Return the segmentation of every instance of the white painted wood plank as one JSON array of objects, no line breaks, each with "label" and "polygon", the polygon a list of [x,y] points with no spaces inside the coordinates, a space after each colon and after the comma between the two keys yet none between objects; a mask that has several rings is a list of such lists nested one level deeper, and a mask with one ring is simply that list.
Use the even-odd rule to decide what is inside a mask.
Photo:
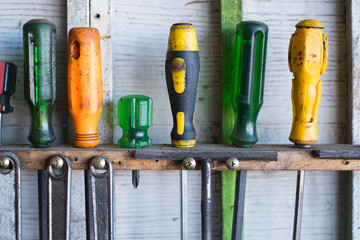
[{"label": "white painted wood plank", "polygon": [[88,27],[90,23],[89,17],[90,9],[89,11],[90,5],[89,0],[67,0],[67,26],[68,32],[71,28],[78,27]]},{"label": "white painted wood plank", "polygon": [[[359,119],[360,115],[360,95],[358,90],[360,86],[360,69],[359,65],[360,45],[358,40],[360,36],[359,25],[360,27],[360,18],[357,13],[360,9],[360,5],[359,1],[347,0],[347,17],[346,19],[348,23],[347,28],[348,58],[347,60],[348,66],[349,83],[348,90],[349,122],[348,120],[349,128],[349,141],[353,144],[360,144],[360,123]],[[356,240],[360,240],[360,231],[359,227],[360,221],[360,181],[360,171],[353,171],[349,178],[351,184],[349,188],[349,193],[351,197],[350,204],[351,216],[348,218],[351,222],[350,228],[351,236],[348,237]]]},{"label": "white painted wood plank", "polygon": [[[120,97],[130,94],[143,94],[153,98],[154,104],[153,124],[172,125],[172,118],[166,85],[164,67],[169,31],[172,24],[178,22],[191,22],[195,27],[199,48],[201,66],[200,67],[200,75],[194,120],[196,124],[210,125],[214,136],[220,136],[220,121],[221,117],[220,104],[221,99],[220,94],[220,30],[220,1],[202,1],[190,3],[184,0],[178,1],[138,1],[120,0],[115,2],[114,49],[114,75],[115,79],[114,86],[114,124],[117,124],[117,102]],[[157,135],[158,131],[154,131],[151,137],[157,143],[170,143],[170,129],[164,126],[164,134]],[[212,142],[216,141],[214,137],[205,140]],[[115,140],[121,136],[114,136]],[[198,136],[203,134],[198,132]]]},{"label": "white painted wood plank", "polygon": [[112,11],[113,0],[102,1],[104,0],[90,0],[90,27],[98,28],[100,36],[102,69],[103,93],[103,108],[101,116],[99,122],[98,126],[98,130],[102,145],[112,143],[113,137],[113,116],[112,112],[113,86],[113,75],[112,32]]},{"label": "white painted wood plank", "polygon": [[24,67],[23,52],[23,36],[22,29],[24,24],[31,19],[41,18],[45,18],[51,21],[56,25],[57,31],[57,88],[57,94],[53,114],[53,122],[57,138],[55,143],[64,142],[65,138],[64,134],[67,124],[67,117],[66,88],[62,87],[66,84],[66,48],[66,5],[63,1],[55,0],[50,2],[37,0],[30,3],[26,2],[18,1],[13,2],[9,1],[1,1],[0,6],[2,13],[0,20],[0,34],[5,37],[0,38],[0,53],[1,59],[12,62],[17,65],[17,74],[16,91],[11,100],[11,104],[14,108],[14,112],[4,116],[3,125],[4,139],[3,144],[31,144],[26,138],[29,132],[30,118],[30,114],[24,98],[24,75],[23,71]]},{"label": "white painted wood plank", "polygon": [[[329,63],[326,73],[321,76],[322,82],[322,95],[319,109],[318,122],[319,143],[347,143],[347,80],[345,18],[345,2],[338,0],[323,1],[255,0],[257,1],[243,1],[243,19],[262,21],[269,25],[269,33],[265,82],[264,104],[260,112],[258,120],[258,134],[260,139],[259,143],[284,143],[291,144],[288,140],[292,122],[291,85],[292,75],[289,71],[287,62],[289,41],[297,23],[302,20],[312,18],[321,21],[325,26],[324,32],[328,35],[329,43]],[[245,214],[245,239],[291,239],[294,209],[296,172],[274,172],[270,173],[258,172],[248,172],[247,191]],[[304,208],[301,235],[302,239],[346,239],[346,228],[342,227],[346,224],[343,205],[347,197],[346,188],[341,187],[347,183],[345,174],[334,172],[306,172]]]}]

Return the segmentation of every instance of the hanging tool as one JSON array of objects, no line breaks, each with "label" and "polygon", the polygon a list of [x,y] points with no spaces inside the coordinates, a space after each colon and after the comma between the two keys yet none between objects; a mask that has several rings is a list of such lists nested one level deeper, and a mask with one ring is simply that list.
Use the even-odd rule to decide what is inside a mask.
[{"label": "hanging tool", "polygon": [[[296,31],[291,37],[289,46],[288,61],[290,72],[293,72],[294,78],[292,81],[292,91],[291,91],[293,111],[293,118],[292,127],[289,140],[294,143],[297,148],[309,148],[318,141],[317,126],[317,116],[321,94],[321,84],[320,75],[325,73],[328,61],[328,43],[326,34],[323,33],[324,25],[315,20],[302,20],[296,26]],[[297,183],[294,221],[293,240],[300,240],[302,210],[305,174],[302,170],[297,172]]]},{"label": "hanging tool", "polygon": [[[118,104],[118,122],[119,126],[123,129],[123,133],[122,137],[118,141],[118,146],[126,148],[141,148],[149,146],[153,143],[147,132],[149,128],[152,124],[152,105],[153,107],[152,99],[146,96],[140,95],[129,95],[123,97],[119,99]],[[132,170],[132,183],[135,189],[138,187],[140,175],[138,170]]]},{"label": "hanging tool", "polygon": [[1,207],[0,227],[1,239],[12,239],[21,240],[21,180],[20,161],[16,155],[10,152],[0,152],[0,195],[2,196]]},{"label": "hanging tool", "polygon": [[75,125],[75,129],[74,146],[82,148],[91,148],[96,146],[101,142],[98,133],[98,124],[102,109],[103,99],[102,94],[102,72],[101,63],[100,38],[98,30],[94,28],[85,28],[73,28],[69,31],[68,50],[68,103],[70,115],[71,115]]},{"label": "hanging tool", "polygon": [[[233,82],[232,103],[234,110],[234,115],[235,119],[234,128],[230,138],[233,144],[238,147],[245,148],[252,147],[258,140],[256,129],[256,123],[259,112],[263,102],[267,42],[268,34],[268,26],[262,22],[248,21],[242,21],[237,25],[236,32],[235,65]],[[236,182],[234,208],[232,239],[242,239],[243,228],[243,221],[246,181],[246,171],[238,171],[236,175]]]},{"label": "hanging tool", "polygon": [[[166,80],[173,118],[173,128],[171,132],[172,146],[179,148],[192,148],[195,144],[196,135],[193,123],[194,110],[195,104],[200,65],[198,47],[195,30],[192,24],[188,23],[178,23],[172,25],[169,36],[167,52],[165,64]],[[182,172],[181,179],[181,192],[188,191],[182,188],[187,186],[185,173]],[[205,222],[209,222],[210,218],[204,222],[204,218],[202,223],[203,229],[203,239],[205,239]],[[186,224],[187,220],[182,217],[182,230],[187,229]],[[206,205],[206,209],[210,209],[210,201],[202,201]],[[183,239],[187,239],[187,233],[182,232]],[[207,195],[204,191],[201,198],[205,199]],[[182,203],[186,204],[183,197],[186,197],[182,194]],[[211,173],[210,168],[207,170],[209,177]],[[182,209],[186,209],[186,206],[182,205]],[[211,165],[204,165],[205,168]],[[185,217],[187,215],[181,214]]]},{"label": "hanging tool", "polygon": [[[0,220],[0,232],[3,239],[12,239],[21,240],[21,190],[20,167],[20,162],[17,156],[10,152],[0,152],[0,194],[3,198],[1,203],[2,209]],[[17,68],[15,64],[4,61],[0,61],[0,147],[2,143],[2,114],[7,114],[13,112],[13,108],[10,104],[10,98],[15,92],[16,78]]]},{"label": "hanging tool", "polygon": [[[96,156],[89,163],[89,170],[85,170],[86,207],[86,214],[87,236],[87,240],[98,240],[105,239],[110,240],[114,239],[113,208],[113,170],[111,162],[106,158],[102,156]],[[104,171],[106,172],[99,172]]]},{"label": "hanging tool", "polygon": [[25,98],[27,102],[31,116],[31,123],[28,138],[34,147],[43,148],[49,147],[55,140],[55,136],[52,124],[52,112],[56,96],[56,38],[56,28],[54,24],[47,20],[41,19],[37,19],[27,22],[23,27],[24,61],[24,78]]},{"label": "hanging tool", "polygon": [[44,240],[51,239],[55,239],[70,240],[70,235],[69,227],[70,221],[70,204],[71,182],[71,167],[70,160],[66,157],[62,155],[56,155],[49,159],[46,164],[46,170],[38,170],[39,190],[40,235],[40,239]]},{"label": "hanging tool", "polygon": [[0,147],[2,143],[2,114],[7,114],[13,112],[13,108],[10,104],[10,98],[15,92],[16,78],[17,68],[15,64],[8,62],[4,61],[0,61]]}]

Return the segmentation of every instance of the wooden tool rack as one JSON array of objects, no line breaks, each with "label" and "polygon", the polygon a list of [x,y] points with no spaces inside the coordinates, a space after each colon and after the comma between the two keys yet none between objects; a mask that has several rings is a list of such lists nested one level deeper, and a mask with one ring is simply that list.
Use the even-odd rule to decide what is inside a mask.
[{"label": "wooden tool rack", "polygon": [[[230,157],[235,157],[239,159],[240,163],[239,170],[338,170],[345,171],[360,170],[360,147],[356,145],[337,144],[335,145],[315,145],[309,149],[298,149],[291,145],[256,145],[250,149],[242,149],[233,147],[229,145],[207,144],[199,144],[193,149],[178,149],[174,148],[169,145],[154,145],[148,148],[142,149],[126,149],[120,148],[115,145],[102,145],[93,149],[81,149],[65,145],[56,145],[48,149],[37,149],[27,145],[21,145],[1,146],[0,151],[11,151],[19,157],[22,169],[44,169],[46,160],[52,156],[62,154],[70,158],[73,170],[87,169],[89,160],[96,156],[103,156],[108,158],[112,162],[114,170],[183,170],[182,160],[186,157],[192,157],[196,160],[201,160],[207,158],[212,159],[212,170],[219,171],[227,170],[225,161]],[[196,170],[200,170],[200,164],[197,164]]]}]

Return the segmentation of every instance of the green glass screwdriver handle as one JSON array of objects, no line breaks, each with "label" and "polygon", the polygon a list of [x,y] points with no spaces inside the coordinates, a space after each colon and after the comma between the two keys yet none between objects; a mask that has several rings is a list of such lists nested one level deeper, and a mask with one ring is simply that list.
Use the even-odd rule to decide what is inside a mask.
[{"label": "green glass screwdriver handle", "polygon": [[148,135],[147,131],[152,124],[152,99],[146,96],[142,95],[128,95],[119,99],[118,104],[118,122],[119,126],[123,129],[123,133],[122,137],[118,140],[118,144],[120,147],[131,148],[141,148],[149,146],[152,144],[152,139]]},{"label": "green glass screwdriver handle", "polygon": [[236,32],[236,47],[233,84],[232,101],[235,119],[234,128],[230,138],[233,144],[238,147],[252,147],[258,140],[256,128],[256,122],[261,107],[263,103],[264,87],[265,64],[268,33],[268,26],[262,22],[252,21],[242,21],[237,25]]},{"label": "green glass screwdriver handle", "polygon": [[31,116],[31,120],[30,131],[28,137],[33,146],[41,148],[48,147],[55,141],[55,136],[52,125],[52,112],[56,96],[56,74],[55,70],[56,66],[56,28],[54,24],[47,20],[41,19],[36,19],[28,22],[23,26],[24,61],[24,92]]}]

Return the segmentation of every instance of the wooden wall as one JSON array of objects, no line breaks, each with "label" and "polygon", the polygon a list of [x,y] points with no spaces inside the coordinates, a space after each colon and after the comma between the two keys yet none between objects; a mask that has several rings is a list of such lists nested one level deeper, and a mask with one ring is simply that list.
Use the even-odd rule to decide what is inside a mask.
[{"label": "wooden wall", "polygon": [[[122,132],[117,126],[117,101],[119,97],[135,93],[148,95],[154,99],[154,123],[149,132],[155,143],[170,143],[170,133],[172,121],[165,81],[164,66],[168,35],[171,24],[177,22],[192,22],[196,28],[200,54],[201,68],[196,106],[195,123],[199,142],[215,143],[220,141],[221,110],[220,19],[220,0],[194,1],[177,0],[173,1],[155,0],[150,1],[116,0],[114,6],[113,41],[114,143]],[[294,24],[303,19],[315,18],[323,23],[329,38],[329,64],[327,72],[323,76],[323,91],[319,114],[319,131],[320,143],[346,143],[347,89],[345,21],[345,3],[340,0],[303,1],[299,2],[270,0],[246,0],[243,5],[244,20],[258,20],[266,22],[270,27],[268,47],[265,94],[265,103],[259,115],[258,128],[261,143],[287,143],[291,125],[291,103],[290,99],[291,79],[287,64],[287,50],[290,36],[295,30]],[[12,100],[16,112],[4,117],[4,144],[26,144],[30,120],[23,94],[23,74],[22,25],[32,18],[46,18],[56,23],[58,40],[57,81],[58,90],[54,121],[58,142],[67,142],[66,79],[66,4],[59,0],[34,0],[30,2],[19,0],[5,0],[0,3],[2,14],[0,18],[0,51],[1,59],[12,61],[18,66],[17,91]],[[116,171],[115,176],[115,193],[116,239],[180,239],[180,188],[178,171],[141,171],[140,187],[136,190],[131,186],[131,171]],[[276,172],[265,172],[253,171],[248,173],[245,212],[245,239],[291,239],[295,192],[295,172],[288,171]],[[302,238],[311,240],[346,239],[345,202],[347,195],[345,172],[306,172],[306,180]],[[38,239],[37,177],[35,171],[24,171],[22,176],[23,190],[23,239]],[[85,217],[83,175],[82,171],[74,171],[72,192],[71,239],[85,239]],[[200,173],[192,170],[189,174],[189,239],[200,239]],[[213,189],[213,238],[221,239],[220,174],[214,172]]]}]

